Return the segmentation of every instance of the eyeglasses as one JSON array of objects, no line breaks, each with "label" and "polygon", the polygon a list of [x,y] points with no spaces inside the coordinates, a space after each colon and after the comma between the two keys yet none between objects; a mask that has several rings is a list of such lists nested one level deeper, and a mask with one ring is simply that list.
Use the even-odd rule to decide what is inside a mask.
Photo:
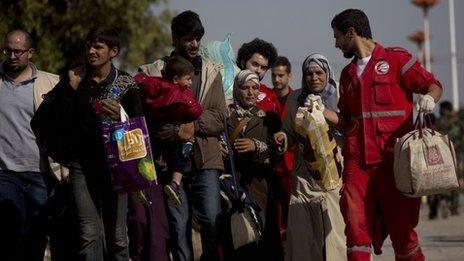
[{"label": "eyeglasses", "polygon": [[17,49],[5,48],[2,50],[3,54],[10,56],[8,55],[11,55],[13,53],[15,57],[19,57],[23,55],[26,52],[30,50],[30,48],[29,48],[25,50]]}]

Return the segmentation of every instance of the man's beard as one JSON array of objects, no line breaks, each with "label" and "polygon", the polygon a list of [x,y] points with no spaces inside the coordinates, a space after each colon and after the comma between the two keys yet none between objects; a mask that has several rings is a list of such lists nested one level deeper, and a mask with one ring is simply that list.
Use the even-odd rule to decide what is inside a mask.
[{"label": "man's beard", "polygon": [[275,85],[274,88],[276,90],[281,90],[285,89],[288,85],[287,85],[281,84],[283,85]]},{"label": "man's beard", "polygon": [[5,68],[7,72],[15,73],[19,73],[23,71],[27,68],[28,64],[23,64],[25,65],[18,64],[14,66],[11,65],[7,63],[5,63]]},{"label": "man's beard", "polygon": [[180,55],[187,59],[188,60],[190,60],[198,56],[199,55],[199,51],[197,50],[195,57],[191,57],[188,50],[184,49],[180,52]]},{"label": "man's beard", "polygon": [[355,52],[344,52],[343,55],[345,58],[349,59],[353,58],[355,54],[353,53]]}]

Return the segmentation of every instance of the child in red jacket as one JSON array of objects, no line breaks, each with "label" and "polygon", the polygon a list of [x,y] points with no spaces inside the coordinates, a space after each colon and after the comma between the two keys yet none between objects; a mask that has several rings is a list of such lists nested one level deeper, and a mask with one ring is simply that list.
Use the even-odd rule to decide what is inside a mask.
[{"label": "child in red jacket", "polygon": [[[193,65],[187,60],[179,56],[174,56],[169,59],[166,64],[163,73],[163,78],[157,77],[152,77],[141,74],[134,77],[136,81],[141,87],[142,100],[144,104],[148,118],[155,120],[161,123],[166,123],[181,124],[194,121],[199,118],[202,112],[200,104],[196,101],[195,96],[190,88],[194,71]],[[183,175],[190,161],[189,156],[194,141],[173,141],[168,144],[167,150],[166,148],[168,168],[172,173],[172,179],[170,183],[163,188],[168,196],[169,200],[176,205],[180,205],[182,201],[179,193],[179,189]]]}]

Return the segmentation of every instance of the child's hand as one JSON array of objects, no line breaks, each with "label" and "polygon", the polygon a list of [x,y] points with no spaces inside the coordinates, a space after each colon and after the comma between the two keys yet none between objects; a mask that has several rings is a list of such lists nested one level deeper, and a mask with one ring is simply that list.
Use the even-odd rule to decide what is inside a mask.
[{"label": "child's hand", "polygon": [[179,129],[178,136],[180,140],[185,142],[188,141],[192,140],[194,135],[195,130],[193,121],[192,123],[181,124],[179,125]]}]

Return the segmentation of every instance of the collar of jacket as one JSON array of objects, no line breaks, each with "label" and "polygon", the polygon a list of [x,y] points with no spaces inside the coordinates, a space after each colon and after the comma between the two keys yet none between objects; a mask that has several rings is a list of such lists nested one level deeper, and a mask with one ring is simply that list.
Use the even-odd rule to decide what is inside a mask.
[{"label": "collar of jacket", "polygon": [[[386,60],[386,55],[385,48],[380,44],[376,42],[375,45],[375,47],[371,55],[371,59],[378,60]],[[358,59],[358,57],[354,57],[356,58],[353,58],[350,64],[350,65],[355,67],[355,69],[357,65],[356,63]]]}]

